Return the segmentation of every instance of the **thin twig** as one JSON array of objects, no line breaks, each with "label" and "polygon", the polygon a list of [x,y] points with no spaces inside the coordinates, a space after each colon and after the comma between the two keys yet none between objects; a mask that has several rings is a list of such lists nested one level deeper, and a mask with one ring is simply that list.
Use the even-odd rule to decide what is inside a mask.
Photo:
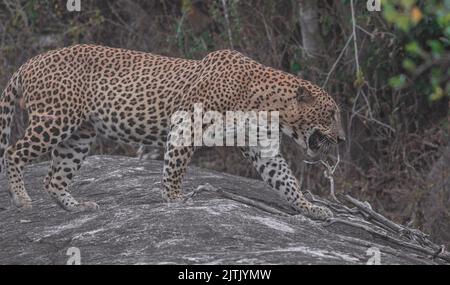
[{"label": "thin twig", "polygon": [[351,7],[352,26],[353,39],[355,52],[355,59],[357,75],[358,77],[360,73],[360,69],[358,55],[358,50],[356,34],[356,24],[355,17],[353,0],[350,1]]},{"label": "thin twig", "polygon": [[227,0],[221,0],[222,5],[224,10],[224,14],[226,23],[228,36],[230,47],[232,49],[234,49],[232,34],[231,29],[229,17],[228,12],[227,4]]},{"label": "thin twig", "polygon": [[366,213],[372,218],[376,220],[382,224],[387,226],[389,230],[390,229],[393,230],[397,233],[398,233],[402,232],[403,228],[403,227],[393,222],[381,215],[376,212],[371,208],[370,204],[361,202],[362,201],[357,200],[349,195],[345,195],[346,201],[350,202],[352,204],[360,210]]},{"label": "thin twig", "polygon": [[228,192],[224,191],[213,186],[208,183],[206,183],[206,184],[198,186],[196,190],[194,190],[194,194],[190,197],[192,198],[195,195],[203,191],[210,191],[215,192],[221,195],[226,198],[246,204],[250,205],[270,213],[282,216],[291,216],[290,214],[283,212],[268,205],[248,198]]},{"label": "thin twig", "polygon": [[362,31],[368,35],[372,38],[376,37],[375,36],[374,34],[361,27],[360,25],[356,25],[356,29],[357,28]]},{"label": "thin twig", "polygon": [[339,165],[340,159],[339,152],[337,155],[337,161],[332,167],[327,161],[321,160],[313,162],[304,160],[305,163],[310,164],[316,164],[320,162],[326,169],[324,172],[324,177],[328,179],[330,183],[330,194],[334,201],[340,203],[340,202],[335,195],[335,191],[334,180],[333,175],[338,165]]},{"label": "thin twig", "polygon": [[345,45],[341,51],[339,55],[334,63],[331,68],[327,75],[327,76],[323,84],[322,83],[322,87],[323,89],[326,85],[331,75],[334,71],[337,65],[337,64],[340,60],[344,54],[345,51],[353,38],[353,34],[352,34],[347,41]]}]

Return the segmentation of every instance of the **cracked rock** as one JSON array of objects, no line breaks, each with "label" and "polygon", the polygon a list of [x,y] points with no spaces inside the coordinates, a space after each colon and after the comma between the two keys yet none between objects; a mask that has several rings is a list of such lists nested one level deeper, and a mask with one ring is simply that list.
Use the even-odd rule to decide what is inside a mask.
[{"label": "cracked rock", "polygon": [[[74,247],[79,249],[82,264],[366,264],[374,251],[363,245],[367,241],[377,245],[368,234],[336,227],[323,227],[321,223],[299,216],[278,216],[239,202],[225,198],[214,192],[199,193],[191,202],[176,204],[165,204],[159,191],[162,172],[162,162],[114,156],[90,156],[74,179],[72,194],[80,201],[95,201],[101,209],[97,212],[71,214],[59,208],[43,190],[43,180],[48,170],[48,163],[41,163],[28,166],[24,175],[27,189],[33,200],[33,209],[28,212],[21,212],[9,205],[6,177],[0,177],[0,257],[0,264],[66,264]],[[272,207],[288,213],[291,211],[277,193],[267,187],[264,182],[198,168],[190,167],[184,182],[184,191],[191,191],[201,184],[208,183],[220,189],[268,204]],[[432,261],[415,253],[380,243],[379,263],[384,264],[426,264]]]}]

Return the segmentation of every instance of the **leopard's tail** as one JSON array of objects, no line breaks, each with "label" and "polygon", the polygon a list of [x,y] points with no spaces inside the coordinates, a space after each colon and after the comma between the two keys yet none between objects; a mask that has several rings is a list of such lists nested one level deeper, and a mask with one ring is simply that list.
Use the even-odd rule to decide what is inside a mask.
[{"label": "leopard's tail", "polygon": [[10,137],[11,131],[11,124],[14,116],[16,103],[20,98],[22,93],[21,72],[20,68],[16,73],[14,73],[0,97],[0,173],[4,172],[6,168],[5,158],[6,150],[9,144]]}]

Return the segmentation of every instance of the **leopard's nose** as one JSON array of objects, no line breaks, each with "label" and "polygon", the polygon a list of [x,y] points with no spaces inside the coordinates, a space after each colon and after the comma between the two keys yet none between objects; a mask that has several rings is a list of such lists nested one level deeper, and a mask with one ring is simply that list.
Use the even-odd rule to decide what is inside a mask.
[{"label": "leopard's nose", "polygon": [[341,125],[338,129],[337,134],[337,142],[338,144],[341,143],[345,142],[345,133]]},{"label": "leopard's nose", "polygon": [[341,135],[337,136],[337,142],[338,144],[341,143],[345,142],[345,136]]}]

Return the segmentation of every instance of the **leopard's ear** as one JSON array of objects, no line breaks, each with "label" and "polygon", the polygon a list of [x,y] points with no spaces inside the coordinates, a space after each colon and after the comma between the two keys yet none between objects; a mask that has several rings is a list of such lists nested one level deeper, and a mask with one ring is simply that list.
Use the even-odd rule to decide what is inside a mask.
[{"label": "leopard's ear", "polygon": [[297,101],[300,103],[310,104],[311,103],[315,100],[315,97],[305,88],[301,86],[297,88]]}]

